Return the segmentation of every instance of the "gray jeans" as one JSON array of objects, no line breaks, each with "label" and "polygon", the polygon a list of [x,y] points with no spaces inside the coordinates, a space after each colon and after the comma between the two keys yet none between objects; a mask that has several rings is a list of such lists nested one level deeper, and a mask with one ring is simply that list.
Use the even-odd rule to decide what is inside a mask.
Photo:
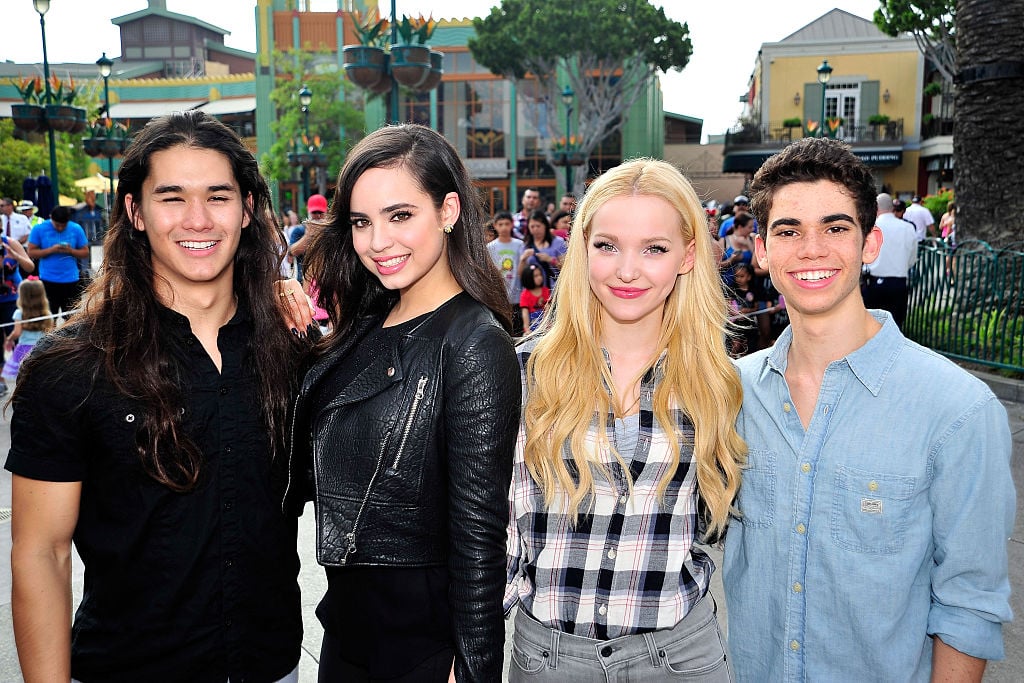
[{"label": "gray jeans", "polygon": [[537,621],[521,606],[516,614],[509,679],[510,683],[554,681],[561,683],[591,683],[597,681],[612,683],[623,681],[697,681],[713,683],[731,683],[733,679],[731,667],[726,657],[726,646],[717,621],[713,598],[708,594],[673,628],[603,641],[571,635],[548,628]]}]

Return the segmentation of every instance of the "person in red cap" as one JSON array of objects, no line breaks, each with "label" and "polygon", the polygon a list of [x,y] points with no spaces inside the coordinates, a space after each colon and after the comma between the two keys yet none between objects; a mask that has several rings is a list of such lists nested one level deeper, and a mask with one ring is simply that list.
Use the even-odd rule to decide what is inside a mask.
[{"label": "person in red cap", "polygon": [[307,242],[304,238],[306,234],[307,225],[311,223],[315,225],[323,220],[327,212],[327,201],[325,196],[321,194],[314,194],[307,199],[308,220],[293,228],[290,237],[290,246],[289,251],[295,259],[296,267],[296,279],[301,283],[303,279],[303,256],[306,250]]}]

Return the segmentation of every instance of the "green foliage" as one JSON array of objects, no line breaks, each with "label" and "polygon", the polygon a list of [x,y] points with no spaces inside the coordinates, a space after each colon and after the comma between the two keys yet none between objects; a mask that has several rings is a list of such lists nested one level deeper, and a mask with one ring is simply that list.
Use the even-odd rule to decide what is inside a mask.
[{"label": "green foliage", "polygon": [[[296,171],[288,164],[287,155],[296,140],[301,140],[304,133],[305,119],[298,101],[298,91],[304,83],[313,94],[309,110],[309,145],[319,138],[322,152],[328,157],[327,178],[336,178],[348,149],[364,135],[365,122],[364,113],[347,101],[346,92],[356,86],[347,81],[331,54],[326,52],[316,53],[291,49],[286,52],[274,52],[276,80],[270,97],[277,110],[277,115],[271,126],[277,140],[261,158],[262,171],[268,178],[278,182],[291,179]],[[342,128],[345,132],[345,138],[340,137]]]},{"label": "green foliage", "polygon": [[890,116],[883,114],[874,114],[869,117],[868,120],[869,125],[881,125],[888,124],[890,120]]},{"label": "green foliage", "polygon": [[905,33],[912,33],[921,52],[933,62],[946,80],[952,81],[955,73],[955,28],[956,0],[880,0],[880,8],[875,11],[873,19],[876,26],[883,32],[892,37]]},{"label": "green foliage", "polygon": [[[662,8],[656,8],[646,0],[574,0],[568,3],[545,0],[502,0],[486,17],[473,19],[476,35],[467,44],[476,61],[497,75],[521,81],[529,74],[536,78],[522,91],[534,102],[559,106],[565,79],[575,94],[573,109],[577,122],[572,131],[579,139],[583,162],[600,143],[622,128],[630,109],[658,71],[681,70],[689,62],[692,46],[687,25],[668,19]],[[560,115],[547,117],[547,137],[554,138],[566,134]],[[540,106],[528,112],[537,128],[544,130],[539,117]],[[578,173],[575,191],[582,192],[585,173]]]},{"label": "green foliage", "polygon": [[798,117],[786,118],[782,123],[782,126],[787,128],[798,127],[802,127],[802,119]]},{"label": "green foliage", "polygon": [[361,45],[382,47],[387,41],[388,36],[389,20],[379,17],[378,10],[374,7],[368,11],[365,20],[358,10],[351,12],[354,19],[354,27]]},{"label": "green foliage", "polygon": [[934,81],[927,84],[923,89],[923,95],[928,96],[933,96],[941,94],[942,90],[942,84]]},{"label": "green foliage", "polygon": [[572,2],[551,2],[547,0],[504,0],[485,17],[473,19],[476,36],[468,41],[468,46],[477,61],[496,74],[521,79],[529,72],[540,75],[537,65],[550,63],[552,58],[572,59],[583,54],[594,55],[606,60],[626,60],[634,57],[661,71],[680,70],[688,63],[692,48],[687,25],[668,19],[662,8],[655,8],[646,0],[576,0]]},{"label": "green foliage", "polygon": [[[50,175],[50,165],[49,150],[46,135],[34,133],[26,140],[15,137],[13,120],[0,118],[0,147],[5,151],[0,157],[0,196],[22,198],[22,184],[25,179],[43,174]],[[58,132],[55,137],[58,176],[61,194],[79,199],[84,197],[83,192],[72,183],[88,174],[90,160],[82,150],[78,136]]]},{"label": "green foliage", "polygon": [[940,191],[935,194],[922,197],[921,204],[932,213],[936,225],[938,225],[942,215],[946,213],[949,202],[954,201],[954,193],[952,189],[941,188]]},{"label": "green foliage", "polygon": [[402,19],[398,24],[398,32],[402,39],[402,44],[414,44],[414,38],[416,44],[425,45],[432,35],[437,26],[437,22],[431,18],[425,18],[421,15],[415,18],[403,15]]}]

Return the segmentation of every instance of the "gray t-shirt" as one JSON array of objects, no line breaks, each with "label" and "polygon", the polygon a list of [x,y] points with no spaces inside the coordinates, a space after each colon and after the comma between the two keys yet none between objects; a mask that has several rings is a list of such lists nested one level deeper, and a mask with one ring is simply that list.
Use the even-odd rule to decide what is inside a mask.
[{"label": "gray t-shirt", "polygon": [[518,305],[521,292],[521,285],[518,268],[520,259],[524,248],[522,240],[512,237],[509,242],[504,243],[496,239],[487,244],[487,248],[494,263],[498,268],[505,282],[508,298],[511,304]]}]

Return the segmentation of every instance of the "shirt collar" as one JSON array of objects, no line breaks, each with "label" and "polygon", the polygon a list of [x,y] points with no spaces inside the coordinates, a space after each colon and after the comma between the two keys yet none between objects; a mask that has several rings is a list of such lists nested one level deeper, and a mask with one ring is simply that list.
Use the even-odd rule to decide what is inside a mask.
[{"label": "shirt collar", "polygon": [[[903,337],[893,318],[888,312],[880,310],[869,310],[870,314],[882,325],[881,329],[863,345],[846,356],[832,363],[847,363],[855,376],[872,395],[877,396],[888,373],[900,351]],[[768,373],[774,371],[784,376],[788,363],[788,354],[792,341],[792,327],[788,326],[781,334],[770,353],[766,355],[759,377],[759,381],[764,380]]]}]

